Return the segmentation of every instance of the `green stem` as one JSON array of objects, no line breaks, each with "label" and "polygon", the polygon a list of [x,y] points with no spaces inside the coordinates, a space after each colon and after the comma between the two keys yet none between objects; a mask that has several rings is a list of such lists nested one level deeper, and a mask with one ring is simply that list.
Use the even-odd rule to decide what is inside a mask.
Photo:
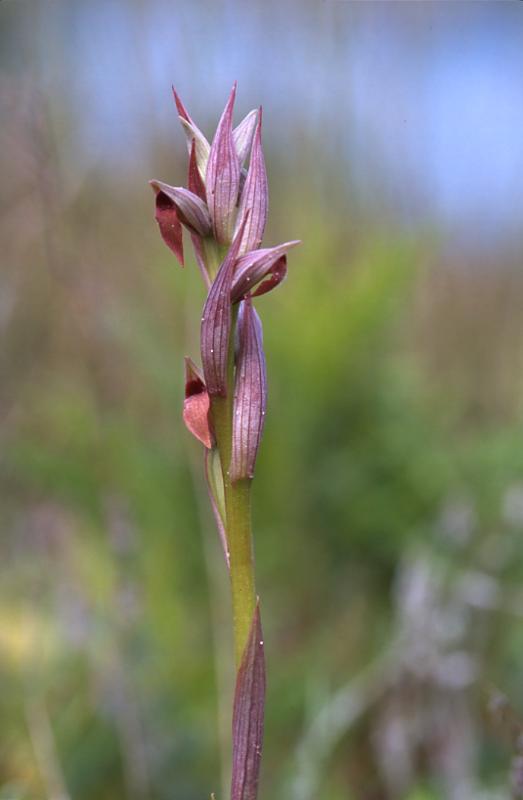
[{"label": "green stem", "polygon": [[225,497],[226,515],[226,529],[230,563],[230,577],[233,613],[234,641],[236,668],[240,666],[249,635],[255,609],[256,599],[251,521],[251,479],[246,479],[231,483],[229,473],[232,449],[232,424],[234,385],[234,340],[237,312],[236,305],[233,310],[229,350],[228,366],[227,397],[212,397],[212,416],[222,467]]},{"label": "green stem", "polygon": [[249,636],[256,604],[256,597],[251,522],[251,480],[245,479],[232,484],[226,492],[227,533],[230,557],[230,574],[232,598],[236,667],[240,666]]}]

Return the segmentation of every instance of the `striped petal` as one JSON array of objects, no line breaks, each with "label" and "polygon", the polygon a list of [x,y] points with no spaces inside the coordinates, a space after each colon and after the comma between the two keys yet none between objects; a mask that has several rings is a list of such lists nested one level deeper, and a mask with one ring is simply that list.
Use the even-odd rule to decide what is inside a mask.
[{"label": "striped petal", "polygon": [[205,179],[206,187],[207,202],[211,217],[215,237],[219,244],[229,244],[233,234],[235,209],[239,192],[240,176],[240,166],[234,142],[232,131],[232,118],[236,89],[234,85],[216,131],[211,147]]},{"label": "striped petal", "polygon": [[253,143],[249,168],[244,186],[242,190],[238,215],[237,228],[248,210],[249,212],[249,221],[245,228],[239,252],[241,256],[249,251],[257,249],[261,244],[267,220],[268,210],[268,188],[265,164],[261,143],[261,135],[262,115],[260,110]]},{"label": "striped petal", "polygon": [[242,166],[250,151],[258,115],[258,109],[252,109],[233,131],[233,137],[235,146],[240,164]]},{"label": "striped petal", "polygon": [[252,304],[251,298],[247,297],[240,305],[238,320],[238,350],[237,354],[233,414],[232,452],[230,470],[230,478],[232,482],[253,477],[256,459],[264,424],[267,396],[267,381],[261,322]]},{"label": "striped petal", "polygon": [[231,289],[233,276],[239,245],[243,231],[243,225],[218,271],[215,279],[211,286],[204,308],[201,323],[201,352],[203,369],[208,392],[212,396],[226,396],[227,390],[227,373],[228,355],[231,325]]}]

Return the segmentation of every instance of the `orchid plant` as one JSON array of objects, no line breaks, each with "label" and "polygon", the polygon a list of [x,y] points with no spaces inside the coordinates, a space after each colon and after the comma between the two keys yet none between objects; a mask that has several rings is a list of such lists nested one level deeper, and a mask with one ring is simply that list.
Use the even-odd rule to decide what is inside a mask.
[{"label": "orchid plant", "polygon": [[162,238],[183,266],[184,262],[183,227],[189,232],[197,262],[208,292],[201,317],[201,371],[189,357],[185,362],[185,396],[183,417],[188,430],[204,445],[204,465],[210,499],[230,576],[232,599],[236,678],[232,723],[232,773],[231,800],[256,800],[262,747],[265,694],[265,665],[259,599],[256,593],[251,524],[251,486],[266,413],[267,385],[261,322],[252,300],[277,287],[287,274],[287,252],[299,242],[293,241],[267,248],[261,248],[268,212],[268,184],[261,140],[262,110],[252,110],[235,129],[232,124],[236,89],[234,84],[211,144],[195,123],[174,89],[174,97],[187,144],[189,159],[187,187],[175,187],[153,179],[150,183],[155,193],[157,220]]}]

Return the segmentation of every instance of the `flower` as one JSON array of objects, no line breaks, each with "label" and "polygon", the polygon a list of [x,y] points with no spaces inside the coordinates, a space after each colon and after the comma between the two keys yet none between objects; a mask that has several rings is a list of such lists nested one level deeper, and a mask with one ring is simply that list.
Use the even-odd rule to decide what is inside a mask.
[{"label": "flower", "polygon": [[[182,226],[187,229],[191,237],[197,261],[208,288],[215,281],[242,226],[243,234],[235,249],[236,262],[230,266],[233,278],[231,288],[233,302],[239,302],[246,294],[260,295],[276,287],[286,275],[286,251],[299,243],[295,241],[260,250],[268,215],[268,196],[267,177],[261,142],[262,120],[262,109],[252,109],[233,130],[232,121],[236,92],[236,83],[232,89],[211,144],[194,121],[174,88],[173,92],[180,121],[186,137],[189,156],[188,183],[187,188],[173,186],[158,180],[149,181],[156,195],[156,218],[163,239],[183,266],[184,262]],[[250,154],[248,170],[242,166]]]}]

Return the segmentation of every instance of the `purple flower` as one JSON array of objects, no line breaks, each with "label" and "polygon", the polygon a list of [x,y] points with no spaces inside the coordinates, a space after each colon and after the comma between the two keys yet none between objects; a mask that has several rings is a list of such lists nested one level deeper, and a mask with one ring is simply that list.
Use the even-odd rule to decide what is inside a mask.
[{"label": "purple flower", "polygon": [[[216,262],[232,239],[237,240],[241,228],[243,233],[235,251],[237,263],[229,265],[232,276],[232,301],[236,303],[248,294],[255,296],[265,293],[276,287],[286,276],[286,252],[299,242],[293,241],[271,248],[259,250],[267,221],[268,205],[267,177],[261,142],[262,113],[260,109],[250,111],[235,129],[231,128],[236,89],[234,84],[211,145],[190,115],[174,88],[173,92],[181,123],[186,135],[189,154],[188,188],[176,187],[156,180],[150,182],[156,194],[156,218],[163,239],[183,266],[184,260],[182,225],[189,231],[197,261],[207,287],[211,288],[216,271]],[[250,152],[249,170],[243,169],[243,164]],[[221,274],[220,283],[227,276]]]}]

